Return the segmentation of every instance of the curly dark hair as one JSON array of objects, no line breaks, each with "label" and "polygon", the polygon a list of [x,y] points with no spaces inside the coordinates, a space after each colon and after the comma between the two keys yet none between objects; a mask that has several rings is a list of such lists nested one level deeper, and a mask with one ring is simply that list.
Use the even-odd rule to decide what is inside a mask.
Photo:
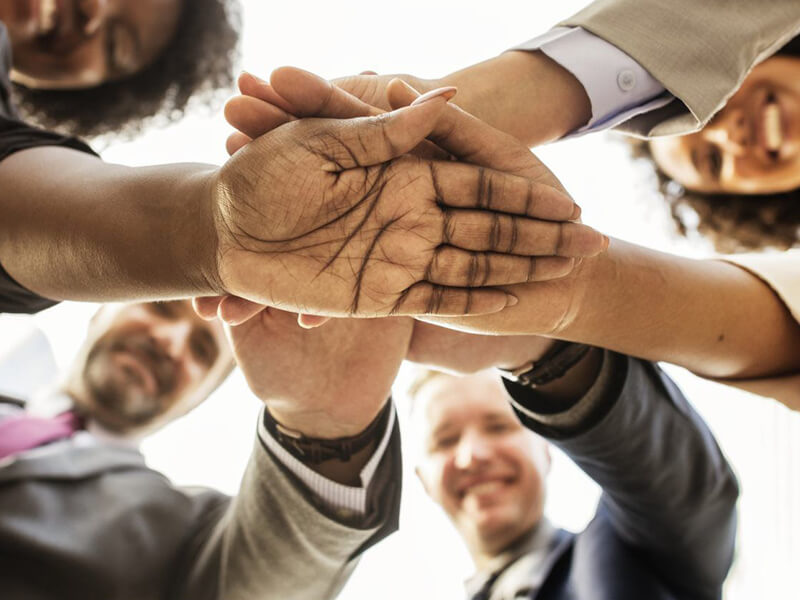
[{"label": "curly dark hair", "polygon": [[238,41],[241,21],[238,0],[184,0],[176,33],[157,59],[140,71],[124,79],[108,82],[96,87],[72,90],[37,90],[14,84],[14,100],[21,117],[28,122],[61,133],[87,138],[105,135],[128,139],[138,134],[148,125],[160,125],[180,119],[190,105],[201,105],[216,109],[230,92],[234,78],[234,67],[239,55]]},{"label": "curly dark hair", "polygon": [[[634,157],[646,160],[656,172],[660,194],[667,202],[679,233],[683,235],[695,231],[710,240],[718,252],[733,253],[773,248],[784,250],[800,246],[800,188],[777,194],[728,194],[722,193],[708,194],[688,190],[661,171],[653,159],[647,141],[631,139],[630,143]],[[796,37],[777,53],[800,57],[800,37]]]}]

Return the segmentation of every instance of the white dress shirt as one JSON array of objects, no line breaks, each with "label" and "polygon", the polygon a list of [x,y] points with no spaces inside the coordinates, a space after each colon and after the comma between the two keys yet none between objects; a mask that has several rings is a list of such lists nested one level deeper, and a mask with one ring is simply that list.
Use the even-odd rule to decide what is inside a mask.
[{"label": "white dress shirt", "polygon": [[587,133],[612,128],[640,114],[663,107],[675,98],[654,77],[627,54],[612,44],[578,27],[557,27],[544,34],[517,46],[512,50],[540,51],[572,73],[584,87],[591,104],[592,116],[589,122],[568,137],[574,137]]}]

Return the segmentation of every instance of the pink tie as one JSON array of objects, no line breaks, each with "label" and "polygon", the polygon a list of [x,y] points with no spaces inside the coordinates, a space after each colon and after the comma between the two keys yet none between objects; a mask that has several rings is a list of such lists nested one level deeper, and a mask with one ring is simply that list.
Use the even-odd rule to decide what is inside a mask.
[{"label": "pink tie", "polygon": [[51,418],[44,418],[36,417],[25,414],[12,416],[0,421],[0,459],[7,457],[38,446],[69,437],[76,431],[81,428],[80,420],[74,412],[68,411]]}]

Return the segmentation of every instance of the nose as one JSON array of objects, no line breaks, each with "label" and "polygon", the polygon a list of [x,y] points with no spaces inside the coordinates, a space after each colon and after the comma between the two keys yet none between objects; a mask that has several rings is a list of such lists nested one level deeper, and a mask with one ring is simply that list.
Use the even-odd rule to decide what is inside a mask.
[{"label": "nose", "polygon": [[472,470],[484,463],[489,459],[491,453],[489,445],[482,435],[478,432],[470,432],[468,431],[463,433],[459,440],[454,459],[454,463],[456,467],[462,470]]},{"label": "nose", "polygon": [[702,131],[704,138],[708,141],[716,145],[725,152],[737,156],[745,154],[753,145],[753,134],[746,115],[741,109],[723,109]]},{"label": "nose", "polygon": [[157,341],[165,353],[167,353],[174,361],[179,362],[189,354],[189,346],[192,330],[192,324],[184,320],[178,320],[176,321],[160,323],[154,326],[151,330],[151,334]]}]

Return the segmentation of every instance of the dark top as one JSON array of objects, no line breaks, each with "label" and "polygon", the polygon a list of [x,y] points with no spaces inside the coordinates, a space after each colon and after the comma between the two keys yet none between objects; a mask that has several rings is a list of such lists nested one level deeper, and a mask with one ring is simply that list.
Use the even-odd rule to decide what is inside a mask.
[{"label": "dark top", "polygon": [[541,414],[555,415],[531,389],[506,381],[512,405],[524,425],[554,443],[603,489],[595,518],[581,533],[557,532],[542,559],[533,562],[522,554],[499,573],[483,574],[488,588],[516,589],[515,598],[532,600],[718,600],[734,554],[738,482],[708,428],[677,387],[655,364],[606,351],[602,369],[606,376],[601,390],[595,394],[592,409],[583,411],[582,416],[567,429],[543,424]]},{"label": "dark top", "polygon": [[[11,52],[9,38],[4,24],[0,21],[0,161],[19,151],[40,146],[61,146],[89,153],[95,154],[89,146],[79,140],[56,133],[43,130],[26,124],[19,120],[11,100],[11,85],[9,75],[11,68]],[[12,312],[35,313],[57,303],[34,294],[14,281],[0,264],[0,312]],[[2,190],[0,190],[0,203],[2,200]]]}]

